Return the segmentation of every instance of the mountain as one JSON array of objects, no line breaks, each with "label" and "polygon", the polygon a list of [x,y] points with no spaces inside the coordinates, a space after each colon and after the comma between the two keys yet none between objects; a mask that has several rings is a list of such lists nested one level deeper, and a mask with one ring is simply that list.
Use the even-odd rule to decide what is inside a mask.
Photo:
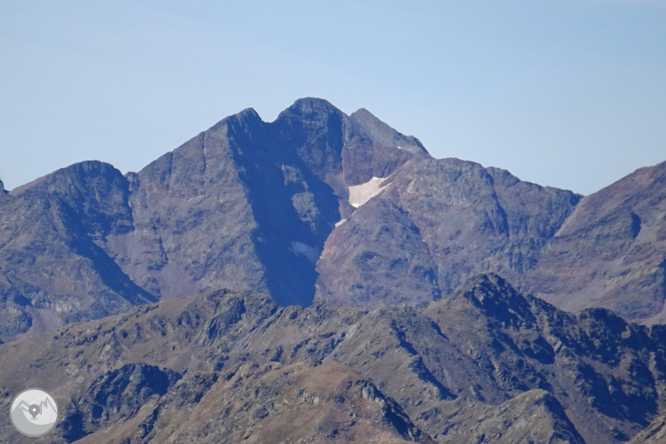
[{"label": "mountain", "polygon": [[[324,302],[305,307],[281,307],[267,296],[252,292],[223,291],[169,300],[134,308],[123,314],[62,327],[54,332],[0,346],[4,364],[0,371],[0,408],[8,407],[14,393],[25,386],[40,385],[55,397],[61,416],[54,433],[36,442],[125,443],[345,442],[498,443],[621,443],[657,428],[666,402],[666,329],[662,326],[645,327],[627,322],[605,309],[587,309],[574,316],[535,298],[518,292],[496,274],[483,274],[467,281],[448,298],[415,306],[386,306],[369,310]],[[26,442],[12,428],[6,416],[0,419],[0,443]]]},{"label": "mountain", "polygon": [[430,157],[416,139],[400,135],[363,109],[349,117],[322,100],[302,99],[283,112],[274,123],[264,123],[252,109],[226,119],[136,173],[122,175],[110,165],[97,162],[84,162],[64,169],[13,190],[0,201],[0,269],[3,315],[1,337],[10,340],[33,327],[35,334],[78,319],[98,318],[123,311],[131,306],[220,288],[247,289],[268,292],[281,304],[311,304],[314,295],[316,276],[314,264],[335,223],[354,209],[346,200],[347,187],[377,175],[388,175],[410,159]]},{"label": "mountain", "polygon": [[0,196],[0,340],[5,342],[51,330],[68,323],[122,313],[133,306],[226,288],[239,291],[250,290],[269,294],[281,305],[309,305],[315,301],[331,301],[369,309],[384,304],[417,304],[449,297],[459,285],[478,273],[497,272],[521,289],[572,312],[591,307],[610,308],[626,318],[648,324],[665,322],[666,267],[665,164],[643,169],[590,196],[524,182],[503,170],[457,159],[433,159],[415,137],[402,135],[363,109],[348,116],[323,99],[299,99],[273,122],[264,122],[251,108],[229,117],[135,173],[123,175],[109,164],[92,161],[70,166]]},{"label": "mountain", "polygon": [[538,252],[543,248],[574,209],[581,197],[568,191],[546,188],[520,181],[505,171],[485,168],[475,163],[453,159],[429,159],[410,163],[385,180],[379,194],[360,208],[330,235],[317,267],[320,277],[316,298],[372,307],[380,301],[389,303],[432,300],[451,293],[466,279],[481,272],[498,271],[520,284],[535,265]]},{"label": "mountain", "polygon": [[456,159],[426,159],[409,163],[379,184],[378,193],[331,233],[317,266],[319,274],[316,299],[369,307],[381,303],[418,303],[450,294],[466,279],[480,272],[499,272],[520,288],[567,310],[576,311],[592,307],[610,308],[628,319],[649,323],[664,323],[666,284],[666,163],[642,169],[586,198],[566,191],[520,181],[506,171]]},{"label": "mountain", "polygon": [[529,289],[544,298],[567,310],[578,310],[585,307],[594,306],[610,308],[626,318],[640,320],[649,323],[663,323],[666,318],[666,313],[663,309],[666,286],[666,162],[652,167],[642,168],[602,190],[581,200],[571,215],[559,229],[554,238],[540,253],[535,280],[530,282]]},{"label": "mountain", "polygon": [[[123,443],[326,442],[552,444],[656,443],[663,441],[666,401],[666,316],[666,163],[641,169],[589,197],[521,181],[506,171],[457,159],[433,159],[416,138],[398,133],[364,109],[347,116],[323,99],[300,99],[269,124],[250,108],[227,118],[137,172],[123,173],[97,160],[72,165],[8,192],[0,184],[0,407],[8,412],[13,396],[28,387],[41,387],[53,395],[60,409],[55,431],[36,442]],[[0,443],[26,443],[5,417],[0,419]]]},{"label": "mountain", "polygon": [[0,338],[11,339],[31,328],[36,333],[54,329],[57,325],[119,313],[139,304],[158,301],[155,297],[135,284],[100,246],[99,238],[128,231],[130,215],[125,210],[129,190],[122,186],[127,180],[112,166],[96,162],[75,165],[38,180],[30,186],[15,190],[15,195],[4,194],[0,202],[0,326]]}]

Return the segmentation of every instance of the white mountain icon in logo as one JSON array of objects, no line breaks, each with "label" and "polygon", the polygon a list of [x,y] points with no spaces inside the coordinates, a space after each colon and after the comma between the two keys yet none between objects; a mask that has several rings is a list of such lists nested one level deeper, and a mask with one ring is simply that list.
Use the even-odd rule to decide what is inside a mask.
[{"label": "white mountain icon in logo", "polygon": [[29,389],[22,392],[14,399],[11,409],[11,419],[16,429],[24,435],[32,437],[42,436],[53,428],[57,420],[58,412],[56,404],[53,398],[46,392],[40,389]]}]

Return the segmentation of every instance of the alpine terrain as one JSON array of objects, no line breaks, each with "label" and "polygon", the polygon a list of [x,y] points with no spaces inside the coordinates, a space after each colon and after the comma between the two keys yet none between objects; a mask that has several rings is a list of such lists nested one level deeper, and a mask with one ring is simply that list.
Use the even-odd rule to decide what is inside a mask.
[{"label": "alpine terrain", "polygon": [[[40,386],[56,399],[59,417],[56,428],[36,442],[81,443],[490,443],[553,444],[662,443],[666,435],[666,163],[643,168],[590,196],[521,181],[506,171],[460,159],[434,159],[416,138],[399,133],[362,108],[349,116],[322,99],[298,99],[273,122],[264,122],[252,108],[227,118],[136,172],[124,174],[108,164],[92,161],[72,165],[7,192],[0,181],[0,406],[8,412],[13,398],[23,389]],[[35,442],[17,433],[7,416],[0,415],[0,443]]]}]

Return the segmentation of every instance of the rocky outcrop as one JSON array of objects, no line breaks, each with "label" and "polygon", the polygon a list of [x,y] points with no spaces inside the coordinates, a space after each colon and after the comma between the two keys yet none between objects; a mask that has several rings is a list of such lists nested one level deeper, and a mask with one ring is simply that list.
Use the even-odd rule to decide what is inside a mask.
[{"label": "rocky outcrop", "polygon": [[455,413],[455,422],[452,420],[445,433],[447,443],[458,444],[465,444],[471,442],[506,444],[522,443],[581,444],[585,442],[567,416],[565,411],[556,398],[546,391],[537,389],[525,392],[494,408],[490,408],[477,404],[470,406],[460,403],[460,408]]},{"label": "rocky outcrop", "polygon": [[663,414],[655,420],[650,426],[635,437],[629,442],[632,444],[658,444],[664,442],[666,439],[666,418]]},{"label": "rocky outcrop", "polygon": [[158,367],[142,364],[128,364],[116,370],[108,372],[98,378],[80,395],[71,401],[60,414],[62,418],[58,425],[58,430],[66,442],[76,441],[100,429],[114,425],[134,416],[144,404],[154,397],[158,398],[166,394],[170,387],[181,378],[179,374],[170,370],[161,371]]}]

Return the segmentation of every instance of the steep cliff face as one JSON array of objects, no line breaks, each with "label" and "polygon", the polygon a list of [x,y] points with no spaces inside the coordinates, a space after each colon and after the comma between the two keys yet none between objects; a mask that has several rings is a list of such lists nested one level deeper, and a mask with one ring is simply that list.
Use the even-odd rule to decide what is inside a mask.
[{"label": "steep cliff face", "polygon": [[[637,436],[656,436],[666,402],[666,332],[661,325],[650,328],[628,323],[604,308],[573,315],[517,291],[496,274],[485,274],[469,280],[448,298],[416,306],[387,306],[369,311],[325,302],[306,307],[281,307],[264,294],[225,291],[164,301],[132,309],[124,314],[63,327],[53,333],[0,346],[4,364],[0,370],[0,408],[8,408],[12,395],[25,386],[39,385],[54,395],[62,416],[55,433],[39,442],[128,443],[251,442],[335,441],[448,443],[453,442],[523,443],[621,443]],[[15,443],[22,440],[6,418],[0,418],[0,443]]]},{"label": "steep cliff face", "polygon": [[[393,146],[404,138],[389,128],[380,127],[373,132],[324,101],[304,98],[285,111],[272,123],[264,123],[253,110],[246,110],[221,122],[145,168],[136,175],[128,175],[131,185],[131,203],[136,229],[123,239],[114,239],[120,264],[130,277],[157,296],[170,298],[222,287],[267,291],[281,304],[310,304],[313,300],[316,276],[315,266],[328,235],[344,213],[354,210],[347,201],[348,183],[369,174],[388,174],[415,155]],[[367,112],[363,115],[366,126],[377,120]],[[419,143],[414,139],[406,139],[405,145]],[[365,162],[358,162],[354,156],[362,156]],[[346,163],[353,165],[348,171],[342,166]],[[392,151],[400,155],[386,155]]]}]

